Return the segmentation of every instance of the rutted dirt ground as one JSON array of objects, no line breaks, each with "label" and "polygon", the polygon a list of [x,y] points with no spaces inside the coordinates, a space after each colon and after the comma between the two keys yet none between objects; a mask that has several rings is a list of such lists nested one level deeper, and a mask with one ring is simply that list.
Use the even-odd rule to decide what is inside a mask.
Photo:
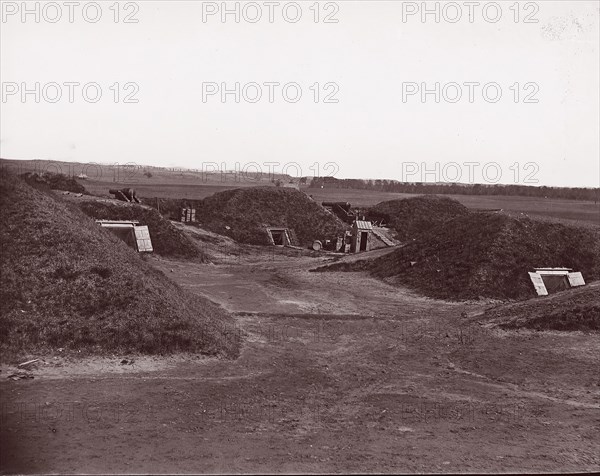
[{"label": "rutted dirt ground", "polygon": [[[600,470],[600,334],[495,330],[461,317],[463,311],[474,317],[486,306],[481,303],[451,303],[423,298],[407,290],[390,286],[360,273],[309,273],[331,258],[259,254],[245,250],[243,254],[222,257],[220,264],[200,265],[153,258],[152,262],[184,287],[213,299],[236,315],[238,330],[231,338],[245,339],[241,357],[234,361],[187,356],[142,358],[135,356],[118,356],[80,361],[49,357],[34,373],[34,380],[7,381],[7,368],[2,368],[1,472],[97,473],[114,472],[188,473],[207,472],[380,472],[583,471]],[[132,364],[119,365],[123,358],[135,360]]]}]

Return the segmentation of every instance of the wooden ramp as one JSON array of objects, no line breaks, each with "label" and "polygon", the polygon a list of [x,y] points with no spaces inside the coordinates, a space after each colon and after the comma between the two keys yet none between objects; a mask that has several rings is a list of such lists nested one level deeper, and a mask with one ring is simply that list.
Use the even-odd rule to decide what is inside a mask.
[{"label": "wooden ramp", "polygon": [[390,230],[386,228],[380,227],[375,227],[374,225],[373,229],[373,233],[386,244],[386,245],[391,247],[396,246],[400,243],[393,239],[389,236]]}]

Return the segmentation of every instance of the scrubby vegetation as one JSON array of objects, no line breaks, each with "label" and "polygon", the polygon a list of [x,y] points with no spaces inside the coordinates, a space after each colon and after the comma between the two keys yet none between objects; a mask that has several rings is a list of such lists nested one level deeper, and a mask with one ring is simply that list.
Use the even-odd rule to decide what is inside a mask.
[{"label": "scrubby vegetation", "polygon": [[188,293],[151,266],[137,253],[109,231],[101,228],[78,209],[54,194],[35,189],[13,176],[2,176],[0,180],[0,237],[2,248],[2,259],[0,265],[0,333],[2,337],[0,348],[3,354],[21,353],[52,349],[81,350],[88,353],[125,352],[156,354],[185,351],[204,354],[233,356],[237,353],[239,341],[231,338],[233,329],[229,315],[219,307],[206,299]]},{"label": "scrubby vegetation", "polygon": [[77,203],[83,212],[90,217],[97,219],[124,220],[137,220],[142,225],[148,225],[153,245],[154,251],[160,255],[174,257],[203,259],[202,253],[190,238],[175,227],[159,213],[155,209],[131,203],[102,200],[84,200]]},{"label": "scrubby vegetation", "polygon": [[58,190],[67,191],[75,193],[87,193],[85,187],[79,183],[73,178],[60,173],[45,172],[41,173],[28,172],[21,175],[22,178],[31,186],[39,189],[50,190]]},{"label": "scrubby vegetation", "polygon": [[433,228],[442,226],[446,221],[469,213],[468,209],[457,201],[446,197],[430,196],[420,196],[412,198],[393,200],[382,202],[364,211],[366,219],[374,221],[382,221],[395,230],[397,239],[402,241],[410,239]]},{"label": "scrubby vegetation", "polygon": [[301,245],[307,245],[314,240],[337,236],[346,229],[346,225],[300,191],[288,188],[264,187],[257,187],[223,191],[206,198],[197,204],[196,217],[201,226],[217,233],[228,236],[241,243],[261,245],[270,244],[263,225],[286,227],[294,230]]},{"label": "scrubby vegetation", "polygon": [[543,298],[538,298],[518,303],[503,304],[488,310],[483,316],[484,320],[490,321],[499,327],[504,329],[531,328],[537,330],[549,330],[570,331],[574,330],[591,331],[600,331],[600,283],[593,284],[560,292]]},{"label": "scrubby vegetation", "polygon": [[408,286],[428,296],[446,299],[476,299],[481,297],[504,299],[524,299],[534,296],[534,291],[527,273],[535,267],[569,267],[582,272],[587,281],[600,279],[600,240],[597,230],[593,230],[537,221],[526,218],[514,218],[498,213],[469,213],[445,222],[443,226],[432,228],[404,246],[381,258],[349,264],[336,264],[326,268],[333,270],[366,270],[391,282]]}]

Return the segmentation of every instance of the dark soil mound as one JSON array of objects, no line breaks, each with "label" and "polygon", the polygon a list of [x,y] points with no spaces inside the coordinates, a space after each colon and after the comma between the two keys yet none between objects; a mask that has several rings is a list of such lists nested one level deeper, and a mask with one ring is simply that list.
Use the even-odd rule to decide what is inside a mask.
[{"label": "dark soil mound", "polygon": [[589,285],[560,292],[546,297],[533,299],[518,303],[506,304],[487,310],[484,316],[484,320],[491,321],[497,326],[504,329],[531,328],[537,330],[550,330],[571,331],[575,330],[590,331],[600,331],[600,283],[597,282]]},{"label": "dark soil mound", "polygon": [[349,266],[333,265],[328,269],[370,270],[375,275],[415,289],[428,296],[447,299],[475,299],[480,297],[504,299],[524,299],[534,296],[534,291],[527,272],[536,267],[569,267],[582,272],[586,280],[590,281],[600,278],[600,239],[597,231],[537,221],[526,218],[512,218],[501,214],[471,213],[445,222],[444,227],[437,227],[401,248],[383,257]]},{"label": "dark soil mound", "polygon": [[77,193],[87,193],[85,187],[78,183],[75,179],[59,173],[46,172],[42,173],[27,172],[20,176],[30,185],[35,188],[49,190],[59,190]]},{"label": "dark soil mound", "polygon": [[118,220],[137,220],[142,225],[148,225],[154,250],[158,254],[165,256],[187,258],[202,258],[202,253],[189,237],[175,227],[159,213],[154,209],[136,204],[123,202],[103,200],[85,200],[77,203],[84,213],[95,219]]},{"label": "dark soil mound", "polygon": [[306,245],[317,239],[329,238],[343,233],[346,227],[339,219],[327,211],[303,193],[295,189],[270,187],[255,187],[223,191],[206,198],[199,204],[196,214],[197,219],[201,226],[217,233],[228,236],[242,243],[261,245],[270,244],[263,225],[289,228],[295,231],[299,244]]},{"label": "dark soil mound", "polygon": [[412,198],[400,199],[382,202],[368,209],[364,213],[366,219],[374,221],[384,221],[390,227],[396,230],[398,240],[403,241],[411,239],[424,232],[443,225],[446,221],[469,213],[468,209],[457,201],[446,197],[441,197],[434,195],[425,195]]},{"label": "dark soil mound", "polygon": [[0,348],[4,355],[56,349],[77,350],[88,353],[122,352],[167,353],[182,351],[206,354],[235,355],[240,343],[231,337],[233,328],[228,314],[208,300],[189,294],[147,263],[142,257],[109,231],[102,228],[76,208],[53,194],[34,189],[15,177],[0,177],[0,237],[2,248],[0,284]]}]

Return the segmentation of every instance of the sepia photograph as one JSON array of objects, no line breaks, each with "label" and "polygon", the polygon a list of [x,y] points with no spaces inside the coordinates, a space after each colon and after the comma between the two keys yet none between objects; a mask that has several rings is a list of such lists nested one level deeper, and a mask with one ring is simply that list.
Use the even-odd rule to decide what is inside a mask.
[{"label": "sepia photograph", "polygon": [[382,0],[211,1],[191,0],[0,1],[0,475],[259,474],[580,474],[600,473],[600,0],[420,1]]}]

